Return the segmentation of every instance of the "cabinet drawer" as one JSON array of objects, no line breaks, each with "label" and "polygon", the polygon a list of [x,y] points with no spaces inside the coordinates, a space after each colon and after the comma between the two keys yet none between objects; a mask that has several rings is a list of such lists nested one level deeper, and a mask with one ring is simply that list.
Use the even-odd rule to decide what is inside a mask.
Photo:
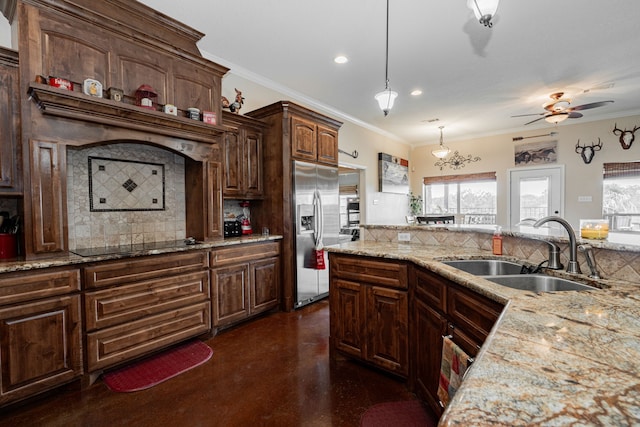
[{"label": "cabinet drawer", "polygon": [[415,278],[416,288],[415,286],[416,297],[431,307],[442,312],[446,312],[446,294],[449,281],[437,275],[430,272],[431,271],[415,268]]},{"label": "cabinet drawer", "polygon": [[330,264],[331,274],[341,278],[347,279],[359,282],[367,282],[376,285],[404,289],[408,289],[408,272],[407,265],[399,261],[383,261],[376,259],[354,256],[349,256],[330,254]]},{"label": "cabinet drawer", "polygon": [[196,304],[120,325],[87,334],[87,366],[90,373],[148,353],[209,331],[211,326],[210,301]]},{"label": "cabinet drawer", "polygon": [[188,252],[190,253],[175,254],[164,256],[155,256],[140,258],[135,258],[123,261],[108,262],[84,267],[85,288],[96,288],[158,278],[202,270],[208,266],[207,252]]},{"label": "cabinet drawer", "polygon": [[232,264],[253,261],[262,258],[274,257],[279,255],[279,242],[267,242],[269,243],[242,244],[224,248],[216,249],[210,252],[210,264],[212,268]]},{"label": "cabinet drawer", "polygon": [[13,273],[9,273],[0,275],[0,305],[28,301],[45,297],[70,293],[80,289],[80,269],[48,269],[45,271],[33,271]]},{"label": "cabinet drawer", "polygon": [[454,323],[456,327],[460,327],[467,333],[481,342],[483,342],[500,315],[503,305],[487,298],[470,290],[451,284],[448,289],[447,294],[447,309],[449,317]]},{"label": "cabinet drawer", "polygon": [[134,284],[85,293],[85,302],[86,326],[88,331],[115,325],[179,307],[188,305],[208,299],[210,295],[208,270],[161,279],[151,280]]}]

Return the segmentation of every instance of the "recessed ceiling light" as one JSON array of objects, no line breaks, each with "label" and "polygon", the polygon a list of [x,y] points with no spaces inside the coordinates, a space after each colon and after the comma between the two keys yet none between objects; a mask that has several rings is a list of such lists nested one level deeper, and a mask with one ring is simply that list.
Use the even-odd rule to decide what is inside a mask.
[{"label": "recessed ceiling light", "polygon": [[343,64],[348,62],[348,58],[345,56],[341,55],[334,58],[334,62],[339,64]]},{"label": "recessed ceiling light", "polygon": [[413,90],[410,94],[413,96],[418,96],[422,94],[423,93],[422,90],[418,89]]}]

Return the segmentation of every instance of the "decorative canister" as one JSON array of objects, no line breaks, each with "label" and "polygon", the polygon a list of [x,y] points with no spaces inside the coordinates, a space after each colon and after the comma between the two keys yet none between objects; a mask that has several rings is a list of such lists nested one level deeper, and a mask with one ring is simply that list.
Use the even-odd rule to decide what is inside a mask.
[{"label": "decorative canister", "polygon": [[165,104],[163,108],[163,110],[165,113],[177,116],[177,109],[175,105],[169,104]]},{"label": "decorative canister", "polygon": [[89,95],[101,98],[103,97],[103,91],[102,84],[98,81],[94,79],[86,79],[83,83],[83,94]]},{"label": "decorative canister", "polygon": [[0,259],[11,259],[17,257],[17,243],[16,234],[6,233],[0,233]]},{"label": "decorative canister", "polygon": [[215,125],[217,124],[216,115],[216,113],[214,112],[207,111],[203,111],[202,116],[202,121],[205,123]]},{"label": "decorative canister", "polygon": [[72,82],[66,79],[55,77],[50,76],[49,79],[49,85],[58,88],[73,91],[74,87]]},{"label": "decorative canister", "polygon": [[187,117],[194,120],[200,120],[200,111],[198,108],[192,107],[187,109]]}]

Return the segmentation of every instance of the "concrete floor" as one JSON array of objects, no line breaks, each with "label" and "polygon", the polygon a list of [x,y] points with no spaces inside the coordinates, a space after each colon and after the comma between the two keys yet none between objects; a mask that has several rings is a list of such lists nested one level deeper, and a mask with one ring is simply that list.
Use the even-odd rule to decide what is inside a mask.
[{"label": "concrete floor", "polygon": [[114,393],[100,380],[86,390],[80,390],[78,384],[73,384],[29,401],[0,409],[0,426],[81,426],[85,427],[116,426],[310,426],[359,426],[360,418],[367,408],[379,402],[415,399],[402,382],[372,369],[347,360],[329,361],[329,303],[325,300],[290,313],[275,313],[224,332],[206,342],[214,349],[213,357],[206,363],[150,389],[132,393]]}]

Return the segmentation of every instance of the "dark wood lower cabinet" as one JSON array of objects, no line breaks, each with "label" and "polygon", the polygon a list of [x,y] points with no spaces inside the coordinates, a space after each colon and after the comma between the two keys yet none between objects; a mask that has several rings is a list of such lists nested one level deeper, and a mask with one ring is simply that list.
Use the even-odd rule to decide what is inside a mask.
[{"label": "dark wood lower cabinet", "polygon": [[80,306],[80,273],[78,269],[68,268],[52,268],[36,271],[5,273],[0,276],[0,406],[32,396],[78,378],[83,374],[82,335],[82,328]]},{"label": "dark wood lower cabinet", "polygon": [[269,310],[278,307],[280,299],[280,263],[278,242],[269,242],[218,249],[211,252],[211,273],[211,284],[213,296],[213,326],[217,328],[227,327]]},{"label": "dark wood lower cabinet", "polygon": [[425,268],[399,261],[341,254],[330,252],[330,343],[331,357],[336,357],[337,353],[360,360],[399,376],[407,378],[410,388],[431,407],[436,414],[441,414],[443,410],[437,395],[442,355],[443,336],[449,335],[471,357],[475,357],[501,312],[504,305],[444,278]]},{"label": "dark wood lower cabinet", "polygon": [[443,411],[437,399],[437,391],[439,380],[440,366],[443,338],[447,331],[447,320],[439,313],[424,302],[418,299],[414,303],[414,324],[412,345],[414,353],[414,361],[412,381],[412,387],[415,393],[426,402],[437,415]]},{"label": "dark wood lower cabinet", "polygon": [[408,334],[409,320],[407,270],[406,264],[399,262],[377,260],[363,257],[346,256],[330,253],[330,260],[330,343],[332,358],[336,351],[358,359],[402,377],[406,377],[409,372],[409,359]]},{"label": "dark wood lower cabinet", "polygon": [[404,377],[408,375],[409,360],[408,339],[409,316],[408,301],[408,292],[403,290],[385,288],[376,286],[367,287],[366,299],[367,307],[367,352],[366,359],[377,366]]},{"label": "dark wood lower cabinet", "polygon": [[2,375],[0,377],[0,405],[23,399],[71,381],[83,374],[82,361],[80,295],[73,295],[45,299],[0,309],[0,362]]},{"label": "dark wood lower cabinet", "polygon": [[85,282],[84,305],[86,324],[86,357],[85,364],[90,377],[84,381],[91,384],[103,370],[153,352],[191,337],[207,333],[211,330],[211,303],[207,252],[193,252],[159,255],[90,264],[83,268]]}]

